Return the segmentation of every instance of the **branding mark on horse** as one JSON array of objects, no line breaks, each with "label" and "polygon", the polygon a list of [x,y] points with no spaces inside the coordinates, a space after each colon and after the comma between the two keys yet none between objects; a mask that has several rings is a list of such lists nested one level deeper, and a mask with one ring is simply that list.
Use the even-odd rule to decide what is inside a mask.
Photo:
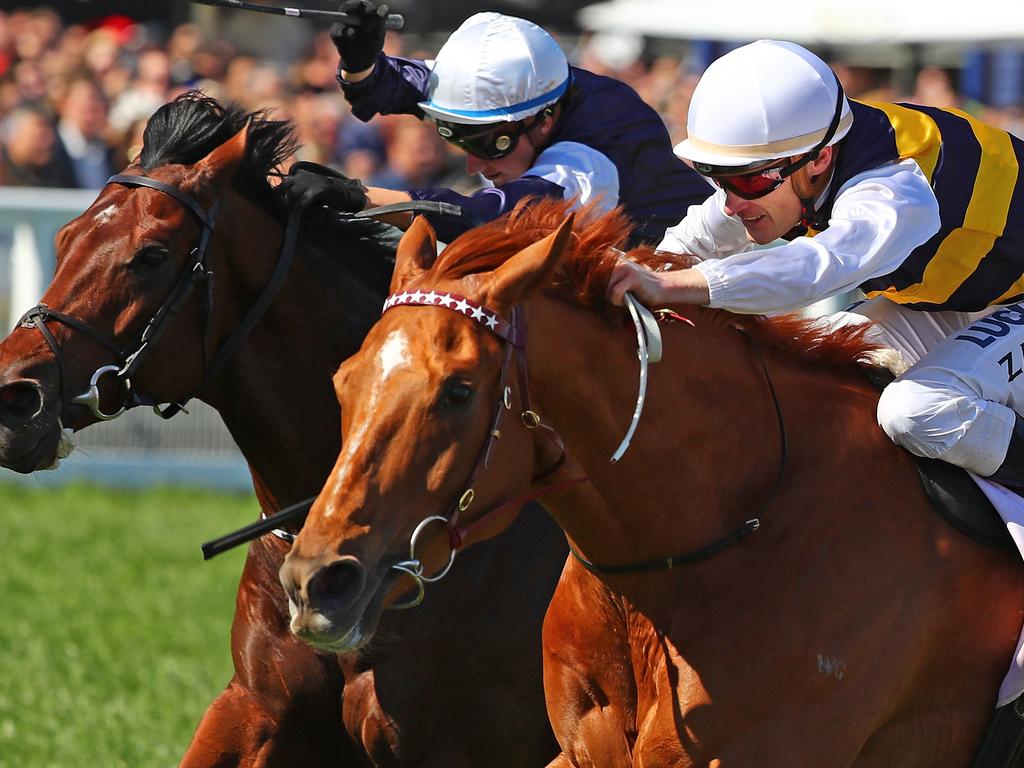
[{"label": "branding mark on horse", "polygon": [[819,674],[829,677],[833,677],[837,680],[842,680],[845,675],[846,669],[845,663],[836,659],[828,658],[818,654],[817,657],[817,663]]}]

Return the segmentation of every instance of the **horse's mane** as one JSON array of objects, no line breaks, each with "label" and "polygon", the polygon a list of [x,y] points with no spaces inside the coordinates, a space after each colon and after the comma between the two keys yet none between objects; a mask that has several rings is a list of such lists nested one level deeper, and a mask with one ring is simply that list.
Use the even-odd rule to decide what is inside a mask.
[{"label": "horse's mane", "polygon": [[[434,276],[454,279],[493,270],[516,253],[554,231],[566,218],[570,204],[563,201],[541,200],[522,203],[506,216],[471,230],[454,240],[440,255],[432,270]],[[605,296],[612,269],[630,233],[630,221],[620,210],[598,216],[590,207],[578,212],[573,234],[558,270],[552,287],[562,299],[602,312],[614,311]],[[867,327],[826,328],[820,323],[794,315],[770,318],[762,315],[743,315],[708,309],[698,309],[701,321],[729,324],[747,333],[757,344],[780,351],[793,359],[819,363],[847,364],[866,360],[879,346],[866,340]],[[656,270],[687,268],[694,263],[693,257],[656,251],[651,246],[642,246],[625,252],[628,258]]]},{"label": "horse's mane", "polygon": [[249,124],[248,153],[238,173],[241,184],[248,189],[270,192],[269,175],[279,172],[280,164],[297,150],[298,143],[293,126],[287,121],[270,119],[268,110],[247,112],[236,104],[224,105],[199,91],[190,91],[161,106],[149,120],[144,132],[144,145],[138,161],[148,172],[160,166],[171,164],[191,165],[202,159]]},{"label": "horse's mane", "polygon": [[[161,106],[149,120],[144,132],[144,146],[138,161],[147,172],[167,164],[193,165],[249,125],[247,154],[235,177],[235,188],[283,222],[284,213],[274,195],[269,178],[281,174],[281,164],[296,151],[299,145],[293,124],[288,121],[271,119],[269,110],[248,112],[236,104],[225,105],[199,91],[190,91]],[[372,220],[335,221],[326,216],[316,215],[316,226],[303,226],[303,237],[339,260],[345,259],[351,270],[382,291],[387,287],[395,250],[400,233],[391,226]],[[339,248],[339,236],[357,245],[355,249]],[[359,251],[346,259],[349,250]]]}]

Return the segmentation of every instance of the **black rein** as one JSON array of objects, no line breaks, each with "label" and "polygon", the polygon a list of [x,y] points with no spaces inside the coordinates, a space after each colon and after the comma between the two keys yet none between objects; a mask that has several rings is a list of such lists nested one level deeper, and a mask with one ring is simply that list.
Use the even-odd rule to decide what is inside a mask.
[{"label": "black rein", "polygon": [[[759,517],[754,517],[746,522],[733,532],[709,544],[684,554],[633,563],[609,565],[597,564],[586,559],[570,544],[570,552],[583,567],[594,574],[615,575],[666,570],[681,566],[706,560],[739,542],[759,529],[761,524]],[[756,346],[751,341],[751,346],[763,372],[767,383],[778,422],[780,438],[780,459],[778,473],[774,484],[768,496],[762,505],[762,513],[774,497],[783,480],[788,458],[788,446],[783,414],[777,393],[763,358]]]}]

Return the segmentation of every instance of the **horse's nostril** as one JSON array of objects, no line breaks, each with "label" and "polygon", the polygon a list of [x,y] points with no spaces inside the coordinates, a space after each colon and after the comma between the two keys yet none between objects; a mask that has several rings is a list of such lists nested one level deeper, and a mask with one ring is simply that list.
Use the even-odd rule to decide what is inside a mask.
[{"label": "horse's nostril", "polygon": [[365,571],[356,559],[345,559],[333,563],[318,570],[309,580],[307,590],[311,607],[317,610],[327,609],[332,612],[340,612],[350,606],[362,592],[365,581]]},{"label": "horse's nostril", "polygon": [[37,383],[28,381],[18,381],[0,388],[0,420],[10,426],[14,426],[36,416],[42,408],[43,400],[40,387]]}]

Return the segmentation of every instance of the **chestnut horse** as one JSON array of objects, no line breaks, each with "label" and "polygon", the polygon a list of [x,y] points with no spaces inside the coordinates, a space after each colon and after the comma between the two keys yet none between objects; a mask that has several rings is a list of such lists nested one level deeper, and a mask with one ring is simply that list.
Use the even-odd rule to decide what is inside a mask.
[{"label": "chestnut horse", "polygon": [[[194,393],[218,410],[250,466],[259,503],[267,513],[316,494],[339,451],[339,411],[330,379],[339,362],[354,352],[379,314],[393,264],[395,230],[372,221],[313,227],[300,238],[279,292],[232,356],[217,358],[279,270],[285,218],[276,212],[268,175],[292,149],[291,127],[192,94],[163,107],[149,122],[141,159],[124,172],[134,178],[107,185],[91,207],[59,232],[57,272],[43,299],[49,314],[34,312],[0,344],[0,464],[26,473],[53,462],[62,424],[78,430],[98,421],[88,404],[107,415],[117,410],[125,392],[113,370],[98,377],[99,402],[68,398],[89,389],[92,375],[131,352],[148,320],[197,260],[192,248],[203,239],[203,217],[219,202],[202,269],[215,277],[199,283],[151,339],[130,380],[138,401],[177,402]],[[566,557],[564,536],[544,514],[525,520],[509,540],[481,551],[455,584],[447,585],[415,612],[389,615],[385,637],[359,655],[319,654],[289,634],[287,605],[276,576],[289,545],[271,535],[252,543],[241,579],[231,642],[236,675],[204,715],[182,765],[192,768],[218,766],[521,766],[541,765],[557,752],[544,711],[540,647],[541,619]],[[170,191],[134,185],[144,175],[170,186]],[[502,728],[490,727],[495,711],[502,713]],[[51,333],[60,361],[38,326]]]},{"label": "chestnut horse", "polygon": [[[569,558],[546,617],[543,635],[547,708],[562,751],[552,766],[775,766],[798,767],[967,766],[990,718],[1021,627],[1024,575],[1013,555],[980,546],[945,523],[929,506],[909,456],[891,444],[875,423],[876,394],[858,362],[870,349],[856,330],[830,335],[795,317],[774,321],[688,306],[664,330],[664,358],[650,373],[646,405],[630,448],[616,465],[608,460],[626,430],[637,396],[637,340],[603,299],[616,245],[624,240],[624,223],[611,215],[572,230],[563,207],[541,204],[470,232],[435,258],[431,227],[419,219],[400,243],[389,309],[334,379],[343,417],[344,449],[283,566],[280,578],[292,602],[293,632],[315,644],[357,646],[372,638],[381,605],[396,598],[401,570],[431,575],[449,563],[449,548],[499,532],[528,490],[552,489],[544,503],[567,534],[577,557]],[[488,436],[507,405],[533,430],[511,417]],[[632,257],[662,264],[670,257],[639,250]]]}]

